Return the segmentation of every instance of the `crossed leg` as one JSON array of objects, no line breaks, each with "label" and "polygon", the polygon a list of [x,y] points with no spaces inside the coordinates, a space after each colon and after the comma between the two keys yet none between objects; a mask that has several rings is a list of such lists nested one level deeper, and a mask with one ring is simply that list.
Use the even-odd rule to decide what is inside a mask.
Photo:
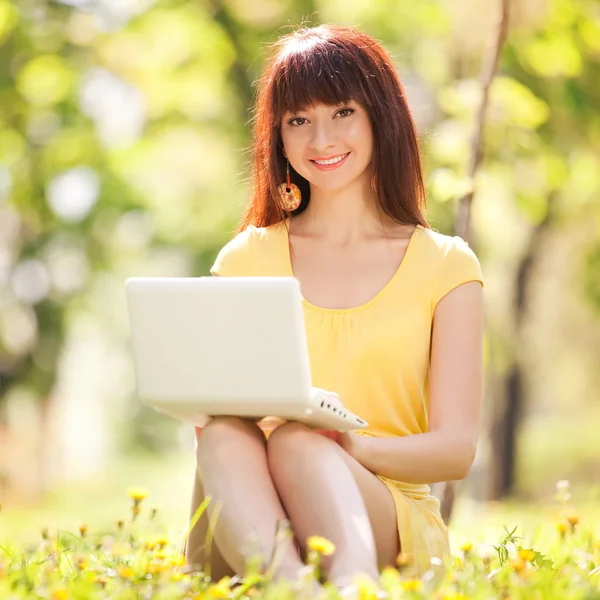
[{"label": "crossed leg", "polygon": [[297,422],[289,422],[275,430],[269,440],[267,452],[271,475],[303,551],[308,537],[312,535],[320,535],[332,541],[336,547],[335,555],[323,559],[323,566],[330,580],[338,585],[347,585],[357,572],[363,572],[377,580],[380,569],[388,565],[394,565],[400,549],[395,506],[392,496],[383,482],[359,463],[334,441]]},{"label": "crossed leg", "polygon": [[[399,550],[395,506],[389,490],[377,477],[352,458],[335,442],[298,423],[286,423],[275,430],[267,441],[257,424],[234,417],[217,417],[208,423],[198,441],[196,486],[192,514],[199,504],[204,491],[214,499],[209,505],[208,516],[212,514],[217,504],[221,505],[211,556],[213,578],[234,572],[242,573],[245,559],[258,547],[251,548],[247,543],[253,536],[263,556],[269,557],[274,549],[276,520],[290,519],[302,554],[306,552],[306,538],[311,535],[322,535],[337,545],[334,555],[323,560],[323,566],[330,580],[339,585],[345,585],[359,571],[377,578],[379,568],[394,562]],[[190,534],[186,554],[190,563],[202,562],[201,548],[207,524],[205,515]],[[297,547],[291,544],[282,562],[279,575],[293,579],[304,563]]]}]

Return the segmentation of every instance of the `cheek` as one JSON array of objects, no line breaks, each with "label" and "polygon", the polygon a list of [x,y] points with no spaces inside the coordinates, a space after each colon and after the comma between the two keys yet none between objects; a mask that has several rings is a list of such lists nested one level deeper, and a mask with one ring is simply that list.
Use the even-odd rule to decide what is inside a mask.
[{"label": "cheek", "polygon": [[303,155],[304,152],[305,142],[299,134],[299,132],[290,132],[284,130],[281,134],[281,138],[289,158],[291,159],[296,158]]},{"label": "cheek", "polygon": [[357,120],[350,125],[347,132],[348,136],[348,142],[350,142],[362,151],[371,151],[373,144],[373,138],[370,124],[367,122]]}]

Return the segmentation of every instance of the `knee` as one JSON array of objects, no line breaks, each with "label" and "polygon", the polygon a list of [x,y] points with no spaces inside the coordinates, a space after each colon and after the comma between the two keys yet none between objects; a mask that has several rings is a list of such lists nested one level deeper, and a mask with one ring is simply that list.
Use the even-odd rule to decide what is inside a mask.
[{"label": "knee", "polygon": [[281,468],[289,470],[295,459],[298,459],[305,455],[315,435],[309,427],[297,422],[287,422],[274,430],[269,437],[267,444],[267,454],[268,462],[273,474],[280,472]]},{"label": "knee", "polygon": [[212,418],[203,428],[197,439],[197,457],[207,452],[214,452],[217,447],[221,447],[225,445],[243,443],[243,440],[248,440],[255,439],[264,443],[264,436],[262,432],[255,422],[236,416],[218,416]]}]

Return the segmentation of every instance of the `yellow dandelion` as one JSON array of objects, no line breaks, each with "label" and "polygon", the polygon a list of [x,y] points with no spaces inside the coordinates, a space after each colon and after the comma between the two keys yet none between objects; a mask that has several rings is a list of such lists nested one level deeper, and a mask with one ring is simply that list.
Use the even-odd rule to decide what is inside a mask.
[{"label": "yellow dandelion", "polygon": [[155,555],[155,558],[162,560],[167,558],[168,554],[163,551],[159,550],[160,551],[155,552],[154,557]]},{"label": "yellow dandelion", "polygon": [[312,536],[308,538],[308,547],[312,550],[326,556],[329,556],[333,554],[335,550],[335,545],[330,541],[323,537],[317,536]]},{"label": "yellow dandelion", "polygon": [[466,554],[470,552],[473,548],[473,546],[471,542],[466,542],[461,545],[460,548],[461,551]]},{"label": "yellow dandelion", "polygon": [[401,552],[397,555],[396,560],[396,565],[401,568],[407,566],[410,562],[410,556],[406,553]]},{"label": "yellow dandelion", "polygon": [[131,579],[134,575],[134,573],[131,567],[125,565],[121,565],[117,568],[117,572],[121,578],[126,579]]},{"label": "yellow dandelion", "polygon": [[526,562],[530,562],[534,560],[535,556],[535,553],[533,549],[525,549],[521,548],[518,554],[520,559]]},{"label": "yellow dandelion", "polygon": [[527,562],[520,558],[518,559],[514,559],[510,561],[510,565],[512,568],[516,573],[520,573],[526,568],[527,564]]},{"label": "yellow dandelion", "polygon": [[79,530],[81,537],[84,537],[88,531],[88,527],[86,524],[82,524],[81,526],[80,524]]},{"label": "yellow dandelion", "polygon": [[155,549],[156,545],[156,543],[155,542],[145,541],[143,545],[145,550],[152,551]]},{"label": "yellow dandelion", "polygon": [[569,514],[566,519],[571,528],[575,528],[575,527],[579,522],[579,517],[575,514]]},{"label": "yellow dandelion", "polygon": [[68,600],[69,596],[69,594],[67,590],[63,588],[54,591],[51,596],[52,600]]},{"label": "yellow dandelion", "polygon": [[390,578],[394,580],[395,580],[399,577],[398,570],[390,566],[385,566],[381,572],[381,576],[386,578]]},{"label": "yellow dandelion", "polygon": [[145,499],[149,493],[147,489],[141,488],[131,488],[127,491],[129,496],[135,504],[139,503]]},{"label": "yellow dandelion", "polygon": [[420,591],[424,585],[420,579],[410,579],[406,580],[400,582],[401,588],[406,591]]},{"label": "yellow dandelion", "polygon": [[564,537],[566,533],[568,530],[568,525],[565,523],[561,521],[562,522],[558,522],[556,526],[557,530],[561,537]]},{"label": "yellow dandelion", "polygon": [[180,572],[174,572],[173,574],[172,572],[171,579],[172,581],[177,582],[182,580],[184,576],[184,574]]},{"label": "yellow dandelion", "polygon": [[169,558],[168,563],[172,566],[176,567],[180,567],[185,566],[186,562],[186,560],[185,556],[173,556]]},{"label": "yellow dandelion", "polygon": [[152,562],[147,565],[146,569],[146,573],[152,575],[161,573],[165,571],[167,567],[163,564],[154,562]]},{"label": "yellow dandelion", "polygon": [[161,549],[168,545],[168,539],[163,537],[164,538],[159,538],[155,540],[155,544]]},{"label": "yellow dandelion", "polygon": [[231,591],[229,584],[231,578],[225,576],[214,585],[210,587],[208,591],[210,596],[218,598],[224,598],[228,597]]},{"label": "yellow dandelion", "polygon": [[88,567],[88,563],[86,559],[82,557],[79,557],[76,562],[77,566],[80,571],[85,571]]}]

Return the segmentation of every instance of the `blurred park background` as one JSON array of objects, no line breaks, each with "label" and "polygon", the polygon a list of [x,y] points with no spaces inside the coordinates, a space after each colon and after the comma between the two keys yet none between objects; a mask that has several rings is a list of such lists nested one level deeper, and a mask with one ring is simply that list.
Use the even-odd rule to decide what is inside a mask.
[{"label": "blurred park background", "polygon": [[[497,0],[161,0],[0,0],[0,498],[11,535],[38,532],[41,525],[77,525],[81,520],[116,519],[125,504],[125,488],[142,485],[175,529],[187,519],[193,474],[193,428],[142,407],[135,393],[124,282],[130,276],[205,276],[218,250],[230,239],[250,190],[248,155],[253,100],[267,44],[302,24],[344,23],[358,27],[381,41],[391,54],[403,82],[421,135],[428,194],[428,220],[440,232],[453,235],[458,199],[469,190],[470,141],[481,96],[480,73],[486,46],[494,34],[499,8]],[[470,477],[459,484],[454,523],[476,523],[475,517],[512,505],[533,513],[552,501],[557,480],[569,480],[575,496],[592,504],[600,498],[600,4],[595,0],[520,0],[511,4],[509,28],[489,97],[481,167],[475,179],[470,242],[481,262],[486,282],[485,423],[477,458]]]}]

